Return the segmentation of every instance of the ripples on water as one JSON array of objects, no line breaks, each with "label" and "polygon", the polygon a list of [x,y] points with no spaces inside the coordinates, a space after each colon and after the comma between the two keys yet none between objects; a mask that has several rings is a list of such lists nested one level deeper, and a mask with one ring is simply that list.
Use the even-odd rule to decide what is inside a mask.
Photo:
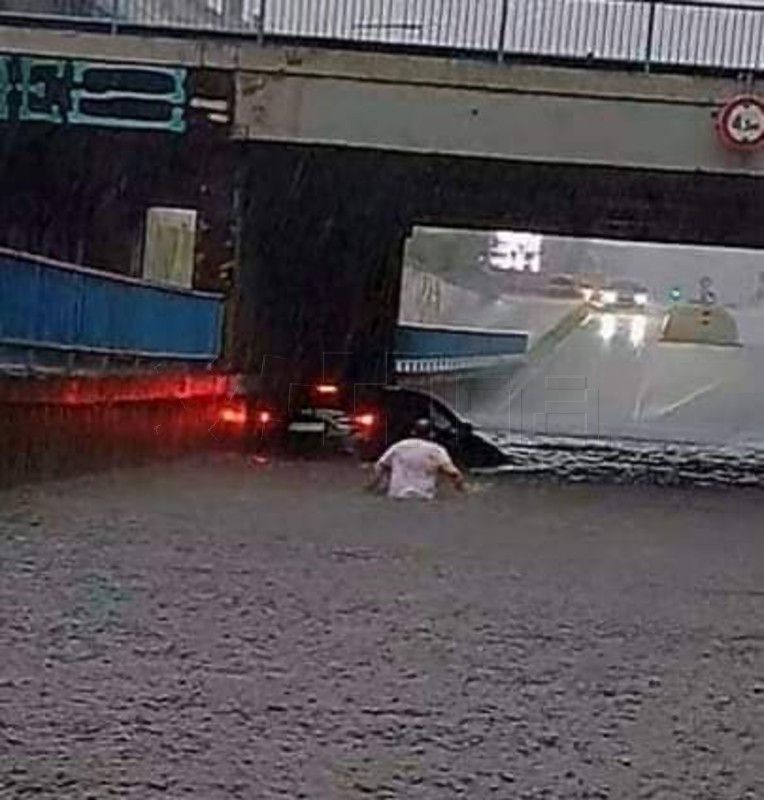
[{"label": "ripples on water", "polygon": [[553,437],[534,438],[498,433],[489,437],[500,446],[509,461],[497,471],[535,479],[582,483],[586,482],[676,486],[719,486],[764,487],[764,448],[699,445],[618,440],[610,441]]}]

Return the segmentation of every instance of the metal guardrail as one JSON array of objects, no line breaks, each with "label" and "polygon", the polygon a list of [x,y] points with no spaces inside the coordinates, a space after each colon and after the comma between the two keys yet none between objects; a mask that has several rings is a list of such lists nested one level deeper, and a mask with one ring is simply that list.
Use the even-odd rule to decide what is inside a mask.
[{"label": "metal guardrail", "polygon": [[528,348],[529,336],[527,332],[492,329],[484,329],[402,323],[396,328],[394,360],[396,373],[401,374],[431,374],[489,368],[518,359],[525,354]]},{"label": "metal guardrail", "polygon": [[0,0],[0,19],[51,24],[86,23],[107,26],[112,32],[143,27],[173,31],[210,31],[315,45],[323,43],[391,49],[408,49],[483,56],[501,60],[518,57],[575,60],[593,63],[633,64],[650,67],[756,70],[764,68],[764,6],[751,3],[732,4],[713,0]]},{"label": "metal guardrail", "polygon": [[495,355],[493,356],[475,356],[459,358],[446,356],[413,358],[398,357],[394,359],[394,369],[396,375],[439,375],[453,373],[465,373],[488,369],[494,369],[506,365],[520,363],[521,355]]},{"label": "metal guardrail", "polygon": [[395,346],[396,352],[414,357],[430,357],[434,354],[452,357],[475,357],[493,355],[514,355],[526,353],[529,337],[528,332],[522,331],[443,325],[433,325],[414,323],[400,323],[396,328]]},{"label": "metal guardrail", "polygon": [[218,295],[162,286],[144,281],[67,264],[0,248],[0,362],[22,362],[32,356],[43,356],[46,363],[66,365],[78,356],[97,356],[103,359],[142,359],[210,362],[219,357],[221,340],[222,298]]}]

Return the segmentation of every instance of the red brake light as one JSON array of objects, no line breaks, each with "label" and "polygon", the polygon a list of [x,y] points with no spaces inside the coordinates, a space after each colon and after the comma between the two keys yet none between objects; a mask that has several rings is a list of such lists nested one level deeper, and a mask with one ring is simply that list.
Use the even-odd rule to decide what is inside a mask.
[{"label": "red brake light", "polygon": [[315,387],[316,393],[323,395],[337,395],[339,392],[339,387],[333,384],[320,384]]},{"label": "red brake light", "polygon": [[366,413],[358,415],[354,418],[357,425],[361,427],[368,428],[374,427],[377,421],[376,415],[372,413]]},{"label": "red brake light", "polygon": [[227,406],[220,410],[220,420],[226,423],[241,425],[246,423],[247,414],[245,409],[229,406]]}]

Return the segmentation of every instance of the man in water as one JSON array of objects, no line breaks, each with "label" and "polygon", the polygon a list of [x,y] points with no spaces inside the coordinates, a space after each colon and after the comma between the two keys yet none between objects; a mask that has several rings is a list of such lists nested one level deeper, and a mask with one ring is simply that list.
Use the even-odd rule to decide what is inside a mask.
[{"label": "man in water", "polygon": [[429,419],[420,419],[415,424],[410,437],[402,440],[391,446],[376,463],[374,485],[379,486],[384,480],[388,496],[395,499],[434,499],[437,488],[438,476],[443,475],[450,479],[456,488],[462,492],[466,490],[466,485],[462,474],[452,461],[446,449],[431,440],[432,433]]}]

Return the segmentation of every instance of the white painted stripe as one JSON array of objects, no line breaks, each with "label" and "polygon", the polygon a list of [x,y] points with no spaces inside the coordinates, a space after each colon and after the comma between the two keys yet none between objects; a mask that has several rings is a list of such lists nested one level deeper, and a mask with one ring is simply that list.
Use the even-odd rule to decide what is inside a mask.
[{"label": "white painted stripe", "polygon": [[229,101],[223,100],[199,97],[193,97],[190,102],[190,106],[195,109],[199,109],[225,113],[229,110]]}]

